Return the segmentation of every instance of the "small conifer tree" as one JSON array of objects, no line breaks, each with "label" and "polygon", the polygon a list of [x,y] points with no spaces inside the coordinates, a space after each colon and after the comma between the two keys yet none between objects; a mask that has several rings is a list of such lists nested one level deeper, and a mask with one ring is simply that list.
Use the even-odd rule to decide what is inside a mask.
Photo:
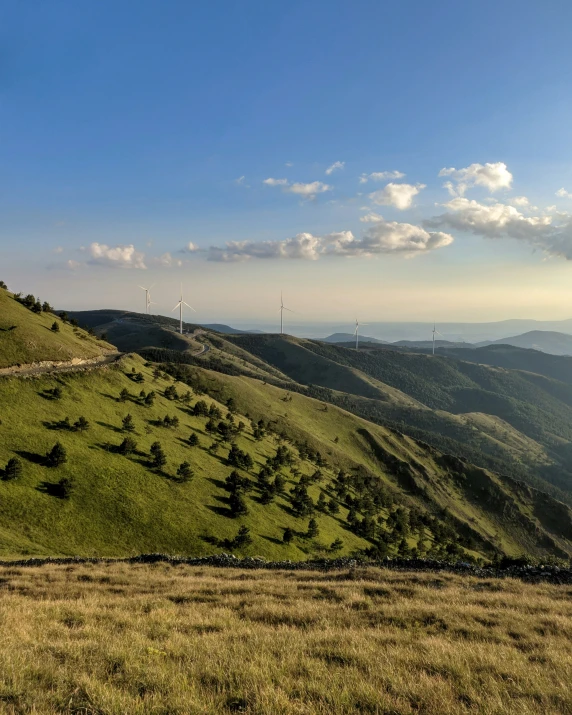
[{"label": "small conifer tree", "polygon": [[122,423],[122,429],[127,432],[134,432],[135,430],[135,424],[133,418],[131,414],[128,414],[123,418]]},{"label": "small conifer tree", "polygon": [[55,321],[52,323],[51,330],[56,333],[60,332],[60,327],[58,322],[56,321]]},{"label": "small conifer tree", "polygon": [[319,534],[319,528],[316,519],[313,518],[309,521],[307,533],[308,538],[316,538]]},{"label": "small conifer tree", "polygon": [[193,447],[199,445],[199,439],[196,433],[192,432],[190,436],[188,441],[189,445]]},{"label": "small conifer tree", "polygon": [[293,530],[289,527],[288,527],[284,530],[283,537],[283,542],[286,544],[290,544],[294,536],[294,534]]},{"label": "small conifer tree", "polygon": [[65,449],[61,443],[58,441],[46,455],[46,465],[50,467],[57,467],[61,465],[67,461],[67,453]]},{"label": "small conifer tree", "polygon": [[16,479],[22,476],[23,470],[22,462],[16,457],[12,457],[8,461],[4,470],[3,479],[6,480],[11,480]]},{"label": "small conifer tree", "polygon": [[194,474],[190,464],[188,462],[184,462],[180,464],[177,470],[177,474],[179,481],[184,483],[188,482],[193,478]]}]

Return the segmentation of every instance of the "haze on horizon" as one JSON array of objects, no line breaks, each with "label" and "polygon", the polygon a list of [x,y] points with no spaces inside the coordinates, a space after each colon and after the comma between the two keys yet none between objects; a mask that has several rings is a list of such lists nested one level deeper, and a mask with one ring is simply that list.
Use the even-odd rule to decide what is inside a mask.
[{"label": "haze on horizon", "polygon": [[58,307],[143,309],[143,294],[138,285],[153,285],[154,311],[170,315],[183,282],[186,300],[198,310],[188,320],[237,324],[277,323],[280,291],[300,324],[387,321],[487,322],[515,318],[558,320],[572,317],[572,166],[569,156],[572,103],[569,91],[571,5],[562,1],[430,5],[417,0],[390,6],[369,2],[227,3],[224,8],[180,2],[99,3],[89,6],[64,0],[32,6],[12,3],[5,10],[1,32],[3,52],[0,276],[13,290],[36,293]]}]

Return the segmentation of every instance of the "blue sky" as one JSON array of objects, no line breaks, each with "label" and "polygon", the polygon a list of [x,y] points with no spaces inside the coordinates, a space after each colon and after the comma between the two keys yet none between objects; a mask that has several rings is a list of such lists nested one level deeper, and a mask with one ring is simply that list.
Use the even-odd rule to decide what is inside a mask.
[{"label": "blue sky", "polygon": [[86,3],[52,2],[4,3],[0,28],[0,276],[16,290],[30,291],[66,307],[141,307],[140,283],[153,284],[157,311],[169,313],[181,282],[200,319],[241,322],[273,319],[281,287],[303,320],[350,320],[358,311],[363,320],[419,319],[472,320],[570,317],[570,259],[572,255],[572,165],[570,161],[572,8],[569,2],[311,2],[151,2],[147,0]]}]

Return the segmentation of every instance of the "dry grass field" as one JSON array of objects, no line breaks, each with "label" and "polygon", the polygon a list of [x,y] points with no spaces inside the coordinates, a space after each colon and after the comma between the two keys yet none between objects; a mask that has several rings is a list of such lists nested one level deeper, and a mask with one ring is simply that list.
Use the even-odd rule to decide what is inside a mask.
[{"label": "dry grass field", "polygon": [[151,565],[106,564],[73,566],[5,567],[0,570],[0,713],[162,714],[246,712],[251,713],[365,713],[442,715],[448,713],[572,713],[572,590],[567,586],[532,585],[513,580],[489,580],[445,574],[392,572],[373,569],[322,572],[214,569],[163,564]]}]

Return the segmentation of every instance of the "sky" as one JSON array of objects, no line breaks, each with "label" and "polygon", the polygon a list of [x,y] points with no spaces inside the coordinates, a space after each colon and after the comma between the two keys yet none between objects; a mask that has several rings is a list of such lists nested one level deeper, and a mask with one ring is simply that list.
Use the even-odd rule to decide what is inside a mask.
[{"label": "sky", "polygon": [[0,276],[14,291],[31,292],[63,309],[115,308],[145,310],[143,286],[152,286],[153,311],[169,315],[183,289],[191,320],[244,326],[277,323],[281,292],[297,323],[375,321],[487,321],[514,318],[563,319],[572,317],[572,94],[572,4],[564,0],[440,1],[259,1],[100,0],[96,2],[3,2],[0,27]]}]

